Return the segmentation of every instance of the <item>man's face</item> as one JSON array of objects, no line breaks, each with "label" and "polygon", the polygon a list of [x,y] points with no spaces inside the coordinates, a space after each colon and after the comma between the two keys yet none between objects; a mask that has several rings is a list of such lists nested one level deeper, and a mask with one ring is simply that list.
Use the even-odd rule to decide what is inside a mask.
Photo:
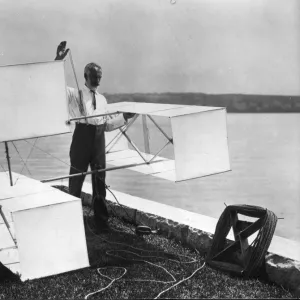
[{"label": "man's face", "polygon": [[102,77],[102,74],[101,69],[97,68],[92,68],[87,75],[87,82],[89,86],[93,88],[97,88],[100,84],[100,81]]}]

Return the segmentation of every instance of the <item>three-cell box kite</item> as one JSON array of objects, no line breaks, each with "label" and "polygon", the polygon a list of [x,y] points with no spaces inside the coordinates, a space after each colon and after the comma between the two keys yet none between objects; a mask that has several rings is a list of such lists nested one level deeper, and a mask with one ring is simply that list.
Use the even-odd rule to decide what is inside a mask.
[{"label": "three-cell box kite", "polygon": [[[0,172],[1,187],[0,194],[0,262],[12,271],[20,274],[22,280],[44,277],[89,266],[83,219],[81,199],[69,195],[39,181],[21,175],[17,184],[13,185],[13,177],[18,176],[11,170],[8,144],[14,141],[70,133],[71,129],[67,122],[77,121],[70,118],[68,106],[65,61],[50,62],[32,63],[0,67],[0,86],[1,90],[0,105],[0,141],[5,147],[8,168],[8,172]],[[106,150],[107,154],[107,167],[104,171],[112,171],[118,169],[127,169],[142,173],[145,176],[154,176],[162,179],[178,182],[229,171],[230,167],[227,137],[226,108],[155,103],[121,102],[107,105],[107,111],[102,114],[109,116],[129,111],[136,114],[125,126],[107,134]],[[158,129],[157,134],[162,135],[165,141],[156,153],[150,153],[151,143],[148,136],[147,121]],[[141,151],[128,131],[138,118],[143,119],[141,124],[144,135],[145,150]],[[172,159],[165,158],[161,155],[166,147],[172,147]],[[166,120],[170,129],[168,133],[158,121],[162,119]],[[70,177],[67,175],[45,180],[43,182]]]}]

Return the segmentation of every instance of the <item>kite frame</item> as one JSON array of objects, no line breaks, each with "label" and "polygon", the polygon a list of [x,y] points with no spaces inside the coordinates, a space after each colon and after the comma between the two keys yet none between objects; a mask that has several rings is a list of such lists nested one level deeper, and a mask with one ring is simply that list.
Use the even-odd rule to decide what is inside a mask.
[{"label": "kite frame", "polygon": [[[137,163],[124,165],[122,166],[112,167],[85,172],[80,172],[75,174],[57,177],[41,180],[42,183],[71,178],[79,176],[85,176],[91,174],[98,173],[115,170],[122,169],[144,165],[148,165],[159,162],[165,161],[165,159],[154,160],[165,148],[169,143],[173,144],[173,138],[170,138],[165,132],[155,121],[150,115],[143,114],[143,122],[145,145],[146,151],[149,155],[149,143],[147,147],[147,143],[146,140],[150,141],[149,140],[146,121],[147,116],[153,123],[162,133],[166,137],[168,141],[155,155],[153,155],[151,159],[147,160],[142,153],[134,143],[131,139],[126,132],[132,125],[136,121],[140,114],[136,114],[132,119],[129,124],[125,126],[125,129],[119,128],[119,130],[121,133],[118,137],[112,140],[106,147],[108,147],[114,140],[114,143],[106,153],[108,153],[118,141],[121,137],[123,135],[132,146],[134,149],[144,161],[143,163]],[[122,113],[118,111],[108,113],[85,117],[71,118],[65,122],[75,122],[83,119],[99,117],[100,116],[109,116]]]}]

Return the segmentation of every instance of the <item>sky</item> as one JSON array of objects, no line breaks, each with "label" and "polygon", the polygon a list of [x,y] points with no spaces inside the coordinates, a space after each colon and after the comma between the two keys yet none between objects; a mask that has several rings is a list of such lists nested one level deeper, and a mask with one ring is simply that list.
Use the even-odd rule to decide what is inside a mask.
[{"label": "sky", "polygon": [[[300,95],[300,0],[133,0],[53,0],[49,1],[33,0],[0,0],[1,9],[0,14],[0,65],[17,64],[31,62],[51,61],[55,57],[57,45],[65,39],[71,51],[79,83],[83,85],[83,70],[85,65],[92,61],[100,64],[104,70],[100,90],[104,93],[150,93],[173,92],[232,93],[280,95]],[[68,83],[75,84],[69,59],[66,59],[66,68]]]}]

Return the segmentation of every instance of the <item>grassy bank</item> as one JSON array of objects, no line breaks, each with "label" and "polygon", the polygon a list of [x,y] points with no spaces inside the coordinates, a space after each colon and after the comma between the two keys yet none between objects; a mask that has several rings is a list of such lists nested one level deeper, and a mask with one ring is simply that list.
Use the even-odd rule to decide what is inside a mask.
[{"label": "grassy bank", "polygon": [[89,210],[84,208],[86,236],[91,267],[84,269],[45,278],[23,282],[6,280],[0,284],[0,299],[82,299],[86,297],[90,299],[102,298],[107,299],[168,298],[188,299],[193,298],[293,298],[292,294],[278,286],[254,279],[245,279],[233,277],[204,265],[204,257],[197,253],[179,244],[160,235],[137,236],[134,231],[134,226],[114,217],[109,220],[113,231],[105,234],[95,235],[92,229],[92,224]]}]

